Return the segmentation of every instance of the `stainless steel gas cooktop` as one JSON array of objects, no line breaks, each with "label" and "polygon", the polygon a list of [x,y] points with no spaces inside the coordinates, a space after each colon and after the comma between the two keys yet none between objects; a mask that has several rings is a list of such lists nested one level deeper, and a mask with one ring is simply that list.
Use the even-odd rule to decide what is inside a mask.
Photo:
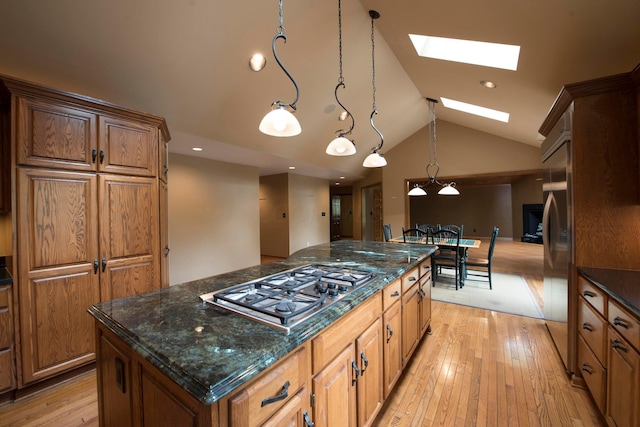
[{"label": "stainless steel gas cooktop", "polygon": [[310,264],[199,296],[202,300],[213,305],[286,331],[306,320],[323,309],[338,301],[349,293],[373,279],[373,272],[347,267]]}]

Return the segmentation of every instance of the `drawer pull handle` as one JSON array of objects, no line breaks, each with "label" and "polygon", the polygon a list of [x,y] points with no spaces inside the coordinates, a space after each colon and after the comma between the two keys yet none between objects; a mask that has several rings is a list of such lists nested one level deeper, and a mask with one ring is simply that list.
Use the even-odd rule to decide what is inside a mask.
[{"label": "drawer pull handle", "polygon": [[92,151],[92,163],[95,163],[97,158],[97,149],[93,148]]},{"label": "drawer pull handle", "polygon": [[95,274],[99,273],[98,272],[99,267],[99,263],[98,259],[94,259],[93,266],[94,275]]},{"label": "drawer pull handle", "polygon": [[627,329],[629,328],[627,324],[624,321],[624,320],[619,317],[615,317],[614,321],[614,325],[622,327],[625,329]]},{"label": "drawer pull handle", "polygon": [[612,347],[616,349],[619,349],[625,352],[628,352],[628,350],[618,339],[614,339],[612,343]]},{"label": "drawer pull handle", "polygon": [[100,164],[103,164],[104,162],[105,155],[105,151],[104,150],[100,150]]},{"label": "drawer pull handle", "polygon": [[412,282],[417,280],[417,278],[412,276],[408,278],[408,281]]},{"label": "drawer pull handle", "polygon": [[586,290],[583,292],[583,296],[588,297],[596,297],[596,294],[590,291]]},{"label": "drawer pull handle", "polygon": [[398,291],[396,291],[389,296],[393,297],[398,297],[400,295]]},{"label": "drawer pull handle", "polygon": [[593,332],[593,327],[587,323],[583,323],[582,328],[590,332]]},{"label": "drawer pull handle", "polygon": [[276,396],[265,398],[261,403],[261,407],[263,407],[267,405],[275,402],[280,401],[288,397],[288,389],[290,385],[290,381],[286,381],[282,387],[282,390],[280,394]]},{"label": "drawer pull handle", "polygon": [[307,427],[314,427],[314,424],[310,419],[307,411],[304,411],[303,416],[304,422]]},{"label": "drawer pull handle", "polygon": [[119,390],[124,394],[126,393],[125,366],[124,362],[120,358],[116,357],[114,363],[115,361],[115,375],[116,385]]},{"label": "drawer pull handle", "polygon": [[102,267],[101,271],[104,272],[106,271],[107,263],[106,257],[103,257],[101,262],[102,266]]},{"label": "drawer pull handle", "polygon": [[581,367],[581,369],[591,375],[593,374],[593,370],[587,363],[583,363]]},{"label": "drawer pull handle", "polygon": [[358,376],[359,376],[360,372],[360,371],[357,366],[355,361],[353,359],[352,362],[352,367],[354,371],[354,377],[352,380],[352,386],[354,386],[356,384]]},{"label": "drawer pull handle", "polygon": [[364,352],[361,352],[361,358],[364,364],[364,366],[361,370],[361,376],[364,376],[364,374],[367,368],[369,363]]},{"label": "drawer pull handle", "polygon": [[393,335],[393,331],[390,326],[391,325],[387,324],[386,327],[388,333],[387,336],[386,342],[389,343],[391,338]]}]

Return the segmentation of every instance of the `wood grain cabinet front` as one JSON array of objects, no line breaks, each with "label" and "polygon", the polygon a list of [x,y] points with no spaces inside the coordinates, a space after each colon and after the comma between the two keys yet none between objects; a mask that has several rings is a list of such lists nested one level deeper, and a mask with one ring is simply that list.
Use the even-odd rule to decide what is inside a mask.
[{"label": "wood grain cabinet front", "polygon": [[12,289],[10,285],[0,286],[0,393],[14,389],[16,385],[15,374],[13,335],[12,302]]}]

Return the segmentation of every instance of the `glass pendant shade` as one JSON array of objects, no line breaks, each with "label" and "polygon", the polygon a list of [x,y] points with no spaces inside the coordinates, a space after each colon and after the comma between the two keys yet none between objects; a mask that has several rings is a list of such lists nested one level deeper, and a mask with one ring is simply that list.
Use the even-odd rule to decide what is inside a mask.
[{"label": "glass pendant shade", "polygon": [[260,131],[268,135],[282,137],[294,136],[301,133],[301,128],[300,124],[294,115],[286,109],[281,104],[278,108],[274,109],[267,113],[260,123],[259,128]]},{"label": "glass pendant shade", "polygon": [[327,147],[326,153],[330,155],[337,156],[347,156],[355,154],[356,150],[355,146],[352,141],[342,136],[340,136],[333,139]]},{"label": "glass pendant shade", "polygon": [[439,196],[440,195],[458,195],[461,193],[451,184],[443,184],[442,188],[438,191]]},{"label": "glass pendant shade", "polygon": [[387,161],[386,160],[382,155],[376,152],[373,152],[365,158],[364,163],[363,161],[363,166],[372,168],[375,167],[382,167],[387,165]]},{"label": "glass pendant shade", "polygon": [[427,192],[421,187],[416,185],[416,186],[411,189],[408,193],[409,196],[426,196],[427,194]]}]

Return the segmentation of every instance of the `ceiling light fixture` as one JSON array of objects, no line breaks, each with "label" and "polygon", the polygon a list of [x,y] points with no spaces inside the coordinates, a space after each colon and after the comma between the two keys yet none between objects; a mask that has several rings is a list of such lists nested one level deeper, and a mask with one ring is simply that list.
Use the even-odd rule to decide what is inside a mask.
[{"label": "ceiling light fixture", "polygon": [[445,107],[491,119],[503,122],[508,123],[509,119],[509,113],[499,111],[471,104],[442,97],[441,99]]},{"label": "ceiling light fixture", "polygon": [[299,89],[297,83],[293,77],[285,67],[279,58],[276,51],[276,41],[281,37],[286,44],[285,30],[283,24],[283,13],[282,0],[279,0],[279,25],[277,32],[272,41],[272,49],[275,60],[283,71],[293,83],[296,90],[296,97],[292,103],[288,104],[278,100],[274,101],[271,105],[272,109],[262,120],[259,126],[259,130],[268,135],[280,137],[287,137],[297,135],[301,133],[301,127],[297,119],[293,114],[296,110],[296,104],[299,98]]},{"label": "ceiling light fixture", "polygon": [[262,54],[258,53],[257,53],[252,56],[251,57],[249,61],[249,68],[253,71],[257,72],[260,71],[265,68],[266,64],[266,59]]},{"label": "ceiling light fixture", "polygon": [[514,71],[517,70],[520,48],[521,46],[476,41],[410,34],[408,34],[418,55],[422,57],[445,60],[470,64],[510,70]]},{"label": "ceiling light fixture", "polygon": [[351,118],[351,127],[346,131],[341,129],[336,131],[337,136],[329,144],[326,149],[327,154],[335,156],[346,156],[355,154],[356,152],[354,141],[347,138],[351,133],[354,127],[354,118],[344,105],[340,101],[338,98],[338,89],[342,87],[344,90],[345,86],[342,71],[342,31],[341,8],[341,0],[338,0],[338,16],[339,50],[339,78],[334,92],[336,101],[343,109],[347,116]]},{"label": "ceiling light fixture", "polygon": [[192,147],[192,150],[198,152],[204,151],[203,150],[203,148],[199,147]]},{"label": "ceiling light fixture", "polygon": [[497,85],[495,82],[486,80],[482,80],[481,82],[480,80],[480,84],[486,88],[493,89],[497,87]]},{"label": "ceiling light fixture", "polygon": [[427,192],[424,187],[431,183],[434,183],[442,187],[438,192],[439,195],[460,195],[455,182],[445,183],[438,182],[437,176],[440,167],[437,161],[436,138],[436,109],[435,107],[438,102],[437,100],[430,98],[426,98],[429,106],[428,138],[429,154],[429,163],[426,167],[428,182],[422,186],[415,184],[413,188],[411,188],[407,194],[410,196],[426,196]]},{"label": "ceiling light fixture", "polygon": [[372,85],[373,105],[370,117],[370,122],[373,129],[380,136],[380,144],[371,150],[373,151],[365,158],[363,165],[365,167],[382,167],[387,165],[386,159],[384,157],[379,151],[382,147],[384,142],[384,138],[382,134],[375,125],[373,119],[378,113],[376,106],[375,68],[375,52],[374,29],[374,20],[379,18],[380,14],[374,10],[370,10],[369,14],[371,18],[371,31],[372,53]]}]

